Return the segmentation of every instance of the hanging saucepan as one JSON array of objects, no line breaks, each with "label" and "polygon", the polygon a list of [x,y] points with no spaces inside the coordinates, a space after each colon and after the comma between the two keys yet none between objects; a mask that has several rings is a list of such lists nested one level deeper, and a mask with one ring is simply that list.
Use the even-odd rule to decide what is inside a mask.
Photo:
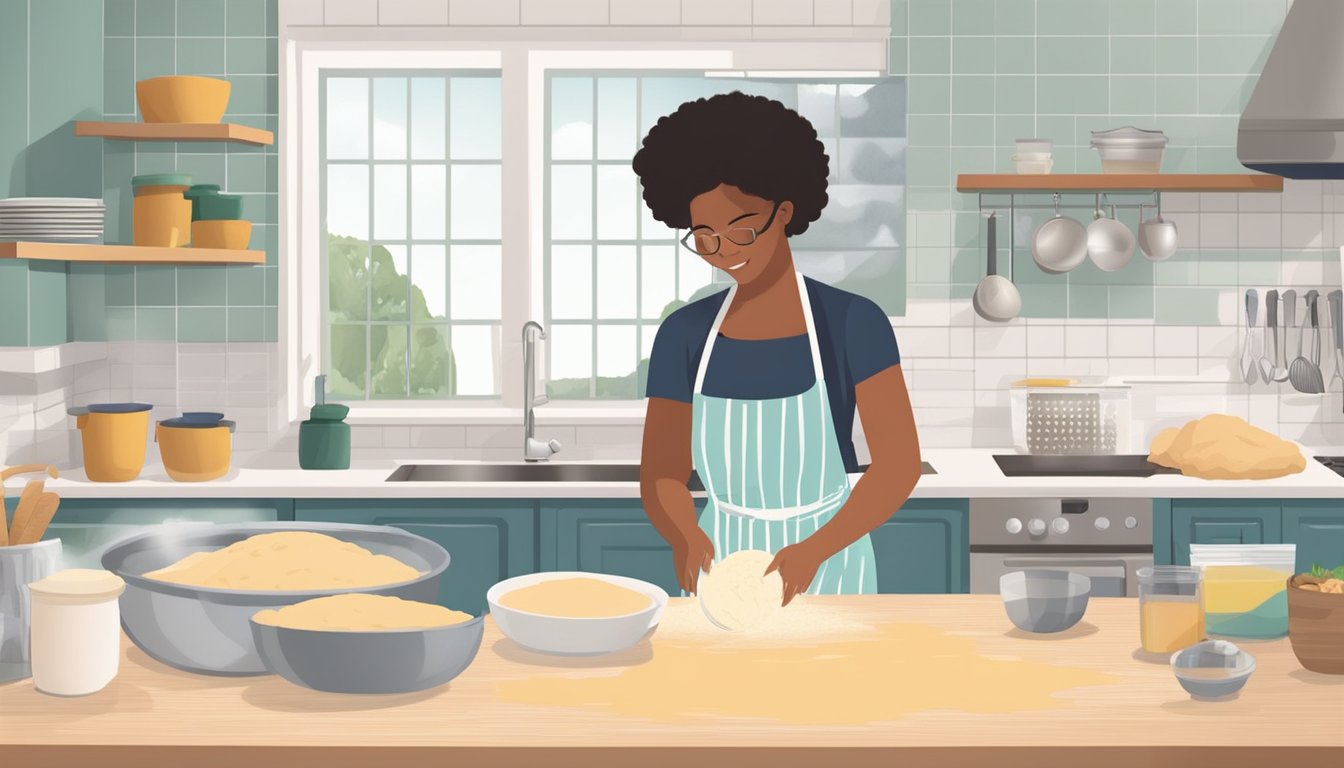
[{"label": "hanging saucepan", "polygon": [[1055,216],[1042,223],[1035,232],[1032,243],[1032,255],[1035,262],[1042,271],[1051,274],[1060,274],[1065,273],[1079,266],[1087,257],[1087,232],[1081,223],[1060,213],[1059,194],[1054,194]]}]

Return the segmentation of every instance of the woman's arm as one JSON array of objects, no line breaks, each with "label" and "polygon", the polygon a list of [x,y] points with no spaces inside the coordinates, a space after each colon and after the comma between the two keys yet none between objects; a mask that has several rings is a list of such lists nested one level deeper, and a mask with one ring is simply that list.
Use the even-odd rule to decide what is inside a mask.
[{"label": "woman's arm", "polygon": [[693,499],[687,485],[692,469],[691,450],[692,404],[650,396],[645,417],[640,470],[641,497],[645,511],[651,522],[673,549],[678,582],[688,593],[695,593],[700,571],[708,571],[714,556],[713,545],[699,527]]},{"label": "woman's arm", "polygon": [[911,406],[900,365],[893,365],[859,383],[856,388],[856,399],[870,453],[870,465],[853,488],[847,501],[831,520],[803,542],[780,551],[776,564],[785,580],[785,605],[795,595],[807,591],[819,565],[889,519],[905,501],[920,478],[921,454]]}]

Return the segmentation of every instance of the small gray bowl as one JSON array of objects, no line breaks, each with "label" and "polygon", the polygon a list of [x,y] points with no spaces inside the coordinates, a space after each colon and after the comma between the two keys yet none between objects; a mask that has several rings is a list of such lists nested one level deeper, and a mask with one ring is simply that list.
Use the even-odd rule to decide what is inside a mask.
[{"label": "small gray bowl", "polygon": [[1091,586],[1090,578],[1084,575],[1067,571],[1032,569],[1005,573],[1000,580],[1000,589],[1006,611],[1013,624],[1024,631],[1035,633],[1052,633],[1066,630],[1076,624],[1086,612]]},{"label": "small gray bowl", "polygon": [[250,621],[252,633],[259,654],[267,669],[292,683],[319,691],[356,694],[387,694],[423,691],[449,682],[463,672],[475,658],[482,642],[484,616],[460,624],[426,629],[359,631],[293,629]]},{"label": "small gray bowl", "polygon": [[1216,699],[1231,696],[1241,689],[1255,670],[1256,666],[1255,658],[1230,642],[1221,640],[1211,640],[1194,644],[1173,654],[1170,663],[1180,685],[1195,698]]}]

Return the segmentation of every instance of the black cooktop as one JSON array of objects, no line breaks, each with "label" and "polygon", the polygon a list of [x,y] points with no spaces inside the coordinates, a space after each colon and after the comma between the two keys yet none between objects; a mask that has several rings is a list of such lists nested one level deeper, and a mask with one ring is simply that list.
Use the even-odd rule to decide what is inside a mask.
[{"label": "black cooktop", "polygon": [[1147,461],[1146,455],[1032,455],[1011,454],[992,456],[1006,477],[1038,477],[1051,476],[1062,477],[1146,477],[1158,474],[1179,474],[1178,470],[1157,465]]},{"label": "black cooktop", "polygon": [[1338,474],[1344,477],[1344,457],[1317,456],[1315,459]]}]

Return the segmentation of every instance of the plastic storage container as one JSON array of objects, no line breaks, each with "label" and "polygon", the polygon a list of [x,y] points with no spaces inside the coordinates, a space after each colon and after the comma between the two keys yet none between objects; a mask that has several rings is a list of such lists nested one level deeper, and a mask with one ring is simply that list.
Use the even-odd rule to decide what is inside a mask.
[{"label": "plastic storage container", "polygon": [[213,184],[197,184],[186,190],[185,197],[192,202],[192,221],[237,220],[241,218],[242,196],[221,193],[219,185]]},{"label": "plastic storage container", "polygon": [[1091,146],[1099,152],[1103,173],[1133,174],[1138,173],[1160,173],[1161,159],[1168,139],[1161,131],[1138,129],[1132,126],[1126,126],[1121,128],[1092,132]]},{"label": "plastic storage container", "polygon": [[183,174],[152,174],[132,177],[132,185],[134,194],[133,211],[133,242],[135,246],[180,247],[188,245],[191,239],[192,203],[183,196],[191,182],[190,176]]},{"label": "plastic storage container", "polygon": [[1122,385],[1071,383],[1057,386],[1013,385],[1010,390],[1010,415],[1015,447],[1018,452],[1042,455],[1084,455],[1130,453],[1130,424],[1131,420],[1130,387]]},{"label": "plastic storage container", "polygon": [[1139,583],[1140,630],[1142,649],[1151,653],[1172,653],[1200,642],[1205,636],[1205,615],[1203,602],[1202,575],[1198,568],[1186,566],[1156,566],[1140,568],[1137,572]]},{"label": "plastic storage container", "polygon": [[64,696],[83,696],[102,690],[116,676],[119,664],[121,631],[118,599],[126,587],[123,579],[107,570],[71,569],[60,571],[29,585],[32,596],[33,683],[35,688],[46,693]]},{"label": "plastic storage container", "polygon": [[1294,573],[1296,544],[1246,545],[1209,545],[1191,544],[1190,549],[1190,564],[1203,570],[1206,625],[1210,635],[1252,638],[1271,638],[1286,635],[1288,631],[1287,581]]}]

